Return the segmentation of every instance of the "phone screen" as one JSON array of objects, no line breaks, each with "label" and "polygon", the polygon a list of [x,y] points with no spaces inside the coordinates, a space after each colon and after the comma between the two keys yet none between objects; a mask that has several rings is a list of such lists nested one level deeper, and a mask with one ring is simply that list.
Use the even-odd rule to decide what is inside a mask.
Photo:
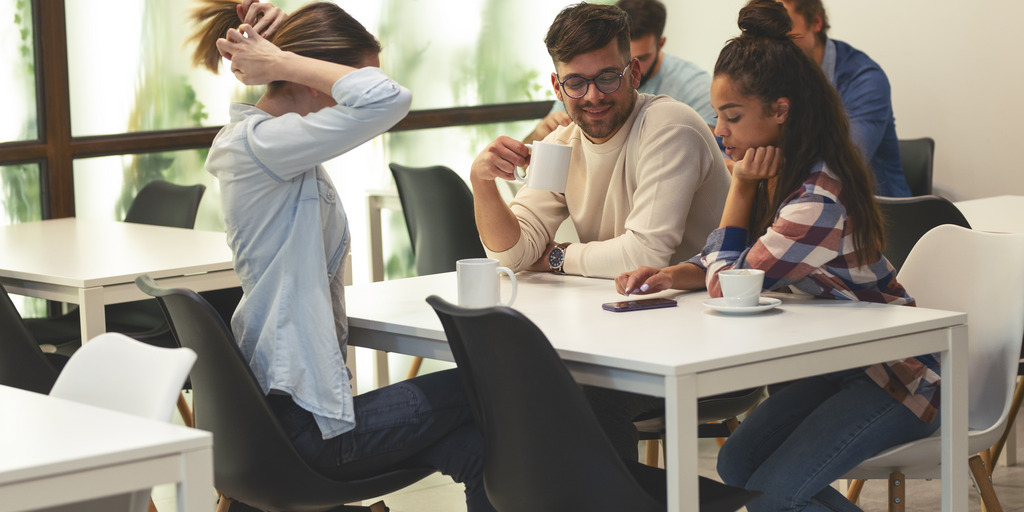
[{"label": "phone screen", "polygon": [[609,311],[618,312],[632,311],[657,308],[672,307],[677,305],[676,300],[667,298],[652,298],[648,299],[643,299],[631,300],[607,303],[603,304],[602,308]]}]

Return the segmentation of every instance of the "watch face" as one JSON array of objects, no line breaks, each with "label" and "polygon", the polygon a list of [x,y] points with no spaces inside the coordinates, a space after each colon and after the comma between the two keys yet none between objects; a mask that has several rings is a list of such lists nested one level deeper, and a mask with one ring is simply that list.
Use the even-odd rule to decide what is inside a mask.
[{"label": "watch face", "polygon": [[559,269],[562,267],[564,259],[564,249],[556,246],[551,251],[549,254],[548,259],[549,266],[553,269]]}]

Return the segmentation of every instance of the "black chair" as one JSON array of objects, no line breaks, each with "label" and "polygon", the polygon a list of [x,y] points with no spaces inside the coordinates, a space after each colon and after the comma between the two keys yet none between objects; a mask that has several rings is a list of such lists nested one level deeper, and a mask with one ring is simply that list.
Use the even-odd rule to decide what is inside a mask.
[{"label": "black chair", "polygon": [[902,167],[908,185],[911,191],[912,196],[932,195],[934,149],[936,144],[932,138],[924,137],[925,138],[899,140],[898,143]]},{"label": "black chair", "polygon": [[[200,201],[205,191],[205,186],[200,184],[184,186],[157,180],[150,182],[141,189],[127,211],[124,222],[193,229]],[[147,300],[105,306],[107,332],[120,332],[147,343],[168,348],[175,346],[168,327],[155,301]],[[53,346],[63,355],[68,356],[81,344],[79,311],[76,307],[67,313],[55,318],[40,318],[26,319],[26,326],[40,344]]]},{"label": "black chair", "polygon": [[392,163],[389,166],[396,183],[414,254],[417,276],[454,271],[458,259],[482,257],[486,256],[475,224],[473,196],[463,179],[448,167],[442,166],[415,168]]},{"label": "black chair", "polygon": [[58,371],[40,349],[38,344],[24,325],[21,317],[4,287],[0,284],[0,384],[45,394],[48,394],[57,378]]},{"label": "black chair", "polygon": [[[505,512],[538,512],[571,510],[600,511],[665,511],[666,475],[663,470],[621,459],[605,435],[578,385],[542,332],[522,314],[510,308],[467,309],[453,305],[436,296],[426,299],[439,316],[461,375],[470,406],[485,439],[484,480],[487,493],[494,507]],[[701,511],[730,511],[738,509],[759,494],[701,478],[699,486]],[[524,378],[524,368],[529,368],[529,378]]]},{"label": "black chair", "polygon": [[916,197],[904,198],[876,197],[885,225],[886,247],[883,253],[898,272],[917,241],[926,233],[938,225],[952,224],[967,228],[971,228],[963,214],[949,201],[939,196],[928,195]]},{"label": "black chair", "polygon": [[309,466],[297,453],[268,404],[267,400],[219,312],[192,290],[160,288],[147,274],[136,278],[136,285],[144,292],[156,298],[168,321],[175,340],[198,353],[198,359],[191,373],[197,427],[214,433],[214,476],[216,488],[226,497],[264,511],[310,512],[332,510],[368,510],[356,507],[338,508],[344,504],[380,496],[407,486],[433,473],[433,469],[400,470],[357,481],[339,481],[326,477]]}]

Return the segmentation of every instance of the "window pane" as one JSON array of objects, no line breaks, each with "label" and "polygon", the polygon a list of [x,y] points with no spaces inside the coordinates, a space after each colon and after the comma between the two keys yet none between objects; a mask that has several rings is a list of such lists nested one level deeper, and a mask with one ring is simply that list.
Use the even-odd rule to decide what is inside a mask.
[{"label": "window pane", "polygon": [[39,139],[38,130],[34,68],[34,51],[31,8],[29,0],[0,0],[0,97],[4,98],[3,121],[0,125],[0,143],[14,141]]},{"label": "window pane", "polygon": [[2,197],[0,203],[0,225],[5,225],[40,220],[42,211],[40,189],[40,166],[35,163],[6,166],[0,166],[0,190],[2,190]]},{"label": "window pane", "polygon": [[73,163],[76,218],[121,220],[138,191],[146,184],[154,180],[162,180],[183,185],[202,184],[207,187],[200,204],[195,225],[196,229],[216,231],[224,231],[223,216],[221,212],[219,189],[214,178],[205,171],[203,165],[208,149],[76,159]]}]

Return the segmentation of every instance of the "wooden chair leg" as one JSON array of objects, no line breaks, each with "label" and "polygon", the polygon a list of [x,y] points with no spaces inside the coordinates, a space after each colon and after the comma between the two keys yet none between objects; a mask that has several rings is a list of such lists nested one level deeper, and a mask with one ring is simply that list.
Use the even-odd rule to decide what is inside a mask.
[{"label": "wooden chair leg", "polygon": [[645,464],[652,467],[658,467],[659,451],[659,447],[660,441],[656,439],[649,439],[645,441],[645,456],[646,460]]},{"label": "wooden chair leg", "polygon": [[[739,426],[739,422],[736,417],[732,417],[723,421],[730,433],[734,431]],[[717,443],[720,449],[724,444],[726,438],[716,438]]]},{"label": "wooden chair leg", "polygon": [[227,497],[222,495],[219,500],[217,505],[216,512],[229,512],[233,500]]},{"label": "wooden chair leg", "polygon": [[184,423],[186,427],[194,428],[195,425],[193,413],[186,400],[185,401],[184,390],[179,395],[177,402],[177,408],[182,417]]},{"label": "wooden chair leg", "polygon": [[1018,378],[1017,384],[1012,401],[1007,423],[1005,430],[999,439],[990,450],[992,455],[989,470],[990,474],[994,470],[1008,438],[1014,427],[1014,421],[1020,410],[1024,396],[1024,376]]},{"label": "wooden chair leg", "polygon": [[413,358],[407,377],[407,379],[411,379],[417,376],[420,370],[422,364],[423,358],[418,356]]},{"label": "wooden chair leg", "polygon": [[158,512],[158,510],[155,505],[151,497],[148,507],[148,512]]},{"label": "wooden chair leg", "polygon": [[847,491],[846,497],[852,504],[857,504],[860,495],[866,480],[860,479],[852,479],[849,484],[849,487]]},{"label": "wooden chair leg", "polygon": [[981,456],[975,455],[969,459],[969,467],[971,475],[975,485],[978,490],[981,497],[984,509],[990,512],[1002,512],[1001,505],[998,500],[995,493],[990,475]]},{"label": "wooden chair leg", "polygon": [[904,474],[900,473],[891,473],[889,479],[889,512],[905,512],[905,481]]}]

